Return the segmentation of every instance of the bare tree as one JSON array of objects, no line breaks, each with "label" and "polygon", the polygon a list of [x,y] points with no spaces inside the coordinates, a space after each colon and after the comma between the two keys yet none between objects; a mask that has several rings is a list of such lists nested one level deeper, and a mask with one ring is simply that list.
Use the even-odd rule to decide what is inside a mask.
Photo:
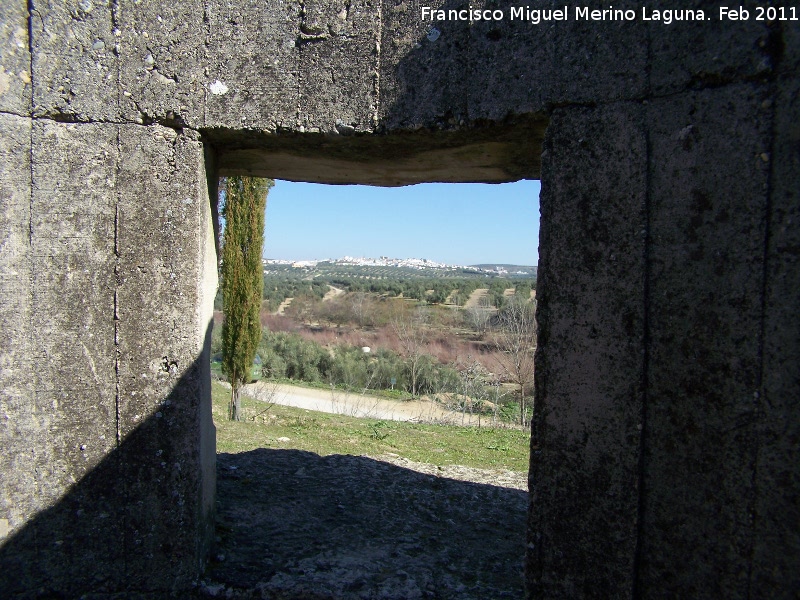
[{"label": "bare tree", "polygon": [[534,354],[536,346],[536,337],[535,302],[530,302],[517,298],[512,298],[498,315],[497,326],[494,336],[495,344],[498,350],[498,360],[503,371],[509,379],[520,387],[520,422],[523,426],[527,426],[527,408],[524,389],[532,383],[534,371]]},{"label": "bare tree", "polygon": [[418,396],[418,381],[424,362],[424,350],[428,340],[429,332],[428,324],[429,316],[426,310],[418,309],[409,315],[397,316],[392,320],[392,327],[399,340],[401,352],[408,366],[411,380],[411,396]]},{"label": "bare tree", "polygon": [[455,366],[459,373],[461,378],[461,384],[462,400],[461,407],[462,417],[461,424],[464,425],[464,420],[467,410],[469,410],[471,424],[473,415],[476,408],[478,409],[478,426],[480,429],[481,423],[480,419],[481,413],[480,411],[485,400],[484,371],[482,364],[468,355],[463,362],[459,359]]},{"label": "bare tree", "polygon": [[501,383],[499,377],[493,374],[493,378],[490,384],[494,391],[493,394],[494,399],[492,405],[492,410],[493,416],[492,421],[493,425],[496,425],[498,421],[498,411],[500,404],[500,399],[505,397],[506,393],[500,393]]},{"label": "bare tree", "polygon": [[250,386],[249,393],[255,399],[265,403],[268,406],[253,416],[249,420],[253,421],[270,411],[275,404],[280,403],[286,394],[279,394],[279,384],[274,381],[261,381]]},{"label": "bare tree", "polygon": [[467,308],[465,312],[467,323],[477,332],[482,334],[486,332],[491,318],[496,311],[491,305],[491,300],[487,297],[482,297],[479,301],[478,305]]},{"label": "bare tree", "polygon": [[364,326],[365,319],[369,306],[367,293],[362,291],[356,291],[351,296],[351,303],[353,314],[356,318],[360,328]]}]

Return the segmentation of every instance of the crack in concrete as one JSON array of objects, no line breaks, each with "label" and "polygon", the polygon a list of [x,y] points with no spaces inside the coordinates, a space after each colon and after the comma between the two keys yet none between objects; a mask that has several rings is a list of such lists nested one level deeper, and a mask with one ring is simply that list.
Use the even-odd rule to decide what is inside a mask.
[{"label": "crack in concrete", "polygon": [[20,114],[13,111],[6,110],[0,109],[0,115],[13,116],[13,117],[24,118],[32,118],[31,115]]},{"label": "crack in concrete", "polygon": [[638,466],[637,473],[637,507],[636,540],[633,555],[631,586],[631,597],[635,598],[640,596],[639,570],[642,561],[644,538],[645,534],[643,524],[646,508],[644,483],[646,474],[645,456],[646,450],[648,392],[648,380],[650,364],[650,326],[649,309],[651,297],[650,285],[651,269],[650,251],[651,243],[651,196],[653,169],[651,164],[652,144],[649,131],[645,130],[646,159],[644,214],[643,265],[643,298],[642,349],[641,398]]},{"label": "crack in concrete", "polygon": [[[646,509],[644,487],[646,473],[645,456],[646,448],[648,392],[648,379],[650,359],[649,347],[650,343],[650,321],[649,316],[651,263],[650,265],[651,205],[650,200],[653,174],[651,164],[652,144],[649,132],[646,128],[644,132],[646,149],[644,215],[644,224],[645,230],[642,254],[643,265],[642,348],[641,398],[640,419],[641,427],[638,440],[637,491],[636,541],[633,551],[633,560],[631,578],[631,598],[640,597],[640,567],[643,555],[644,533],[643,522]],[[645,88],[650,95],[651,88],[652,40],[649,28],[646,35],[647,48],[647,64]]]},{"label": "crack in concrete", "polygon": [[33,101],[35,86],[34,71],[33,56],[34,58],[33,35],[33,26],[32,22],[34,10],[33,0],[28,0],[27,8],[28,12],[27,24],[28,30],[28,41],[29,63],[31,93],[30,108],[31,112],[33,112]]},{"label": "crack in concrete", "polygon": [[[753,403],[755,422],[762,421],[765,415],[764,400],[765,395],[764,375],[766,370],[765,361],[765,351],[767,332],[770,250],[773,233],[772,226],[774,213],[773,200],[775,181],[775,160],[779,133],[778,128],[777,100],[778,96],[777,78],[771,81],[769,97],[772,99],[769,113],[771,140],[766,186],[766,199],[764,223],[761,283],[760,295],[761,293],[757,355],[758,359]],[[756,538],[759,520],[758,507],[759,490],[758,479],[761,450],[761,437],[755,434],[751,483],[752,497],[750,509],[751,519],[751,534],[749,539],[746,595],[748,599],[753,597],[754,577],[754,566],[756,559]],[[776,74],[781,72],[782,56],[776,53],[773,67]],[[783,30],[780,33],[781,39],[775,46],[783,47]]]},{"label": "crack in concrete", "polygon": [[19,114],[13,111],[5,110],[0,110],[0,115],[5,115],[28,119],[35,121],[51,121],[61,123],[86,124],[100,124],[122,126],[126,126],[131,125],[145,127],[156,125],[172,129],[179,133],[185,130],[193,131],[202,136],[201,129],[183,124],[176,124],[173,120],[165,118],[154,118],[145,123],[141,123],[136,121],[126,120],[94,119],[79,119],[75,114],[61,113]]},{"label": "crack in concrete", "polygon": [[[299,130],[303,126],[302,111],[301,100],[302,102],[303,75],[302,68],[303,47],[302,45],[297,47],[297,76],[296,99],[296,126]],[[304,0],[300,0],[299,5],[299,14],[302,25],[305,19],[305,4]]]},{"label": "crack in concrete", "polygon": [[117,58],[116,62],[116,78],[117,92],[116,96],[117,108],[118,113],[122,115],[122,103],[120,98],[123,88],[121,62],[121,47],[120,49],[121,36],[119,24],[120,20],[119,13],[120,9],[119,0],[113,0],[110,9],[110,13],[112,24],[112,31],[115,37],[114,52]]},{"label": "crack in concrete", "polygon": [[[380,93],[382,58],[383,7],[383,3],[379,2],[377,6],[377,34],[375,42],[376,57],[375,58],[375,68],[373,76],[373,106],[372,125],[375,130],[379,127],[380,106],[381,98]],[[349,16],[350,8],[349,1],[346,6],[347,15]]]}]

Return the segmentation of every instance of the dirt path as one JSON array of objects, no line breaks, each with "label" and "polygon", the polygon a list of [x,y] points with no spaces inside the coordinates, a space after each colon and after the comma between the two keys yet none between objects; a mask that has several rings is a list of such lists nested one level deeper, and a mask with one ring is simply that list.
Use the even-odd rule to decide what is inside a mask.
[{"label": "dirt path", "polygon": [[323,298],[323,302],[328,301],[334,298],[346,293],[344,289],[341,289],[329,284],[328,283],[329,290],[325,294]]},{"label": "dirt path", "polygon": [[465,309],[476,307],[479,305],[481,299],[487,296],[489,291],[488,288],[478,288],[473,291],[468,299],[464,305]]},{"label": "dirt path", "polygon": [[[386,420],[449,423],[469,425],[478,423],[477,416],[444,410],[440,404],[430,401],[398,401],[366,395],[335,390],[321,390],[288,385],[277,385],[264,382],[257,382],[243,387],[243,393],[253,398],[267,402],[336,414],[341,414],[358,417]],[[487,422],[489,418],[483,417],[483,423]]]},{"label": "dirt path", "polygon": [[285,311],[291,304],[294,298],[293,297],[289,297],[289,298],[284,299],[284,301],[280,304],[275,313],[279,315],[283,315]]},{"label": "dirt path", "polygon": [[257,598],[279,600],[400,600],[437,599],[470,600],[515,599],[523,598],[522,568],[527,502],[524,477],[510,472],[424,465],[393,456],[376,457],[335,455],[325,457],[298,450],[258,449],[250,452],[218,455],[217,541],[212,560],[196,593],[199,598]]}]

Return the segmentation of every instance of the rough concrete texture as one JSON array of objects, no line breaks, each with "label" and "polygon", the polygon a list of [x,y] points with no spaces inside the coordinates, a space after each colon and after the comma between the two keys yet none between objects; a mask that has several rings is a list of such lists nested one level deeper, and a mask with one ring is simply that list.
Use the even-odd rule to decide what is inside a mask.
[{"label": "rough concrete texture", "polygon": [[300,7],[299,3],[225,2],[208,3],[207,13],[208,17],[207,34],[202,30],[194,32],[194,36],[208,35],[207,59],[209,75],[204,88],[205,124],[239,130],[248,128],[269,130],[290,129],[297,127],[300,82],[299,71],[299,55],[297,47]]},{"label": "rough concrete texture", "polygon": [[[113,178],[118,159],[116,126],[63,124],[44,119],[34,122],[32,139],[31,252],[32,284],[31,351],[34,362],[34,411],[38,438],[35,449],[36,494],[42,508],[54,507],[60,502],[63,493],[96,469],[117,446],[115,362],[114,277],[114,196],[108,193],[107,182]],[[120,523],[89,522],[87,512],[60,516],[47,526],[49,536],[55,534],[74,551],[44,557],[48,576],[57,581],[70,577],[73,570],[83,571],[103,564],[102,572],[110,572],[122,555],[114,544],[121,531]],[[100,542],[85,555],[76,551],[91,540]],[[94,494],[81,489],[82,499],[75,504],[92,501]],[[109,497],[97,497],[97,503],[109,503],[109,512],[114,501]]]},{"label": "rough concrete texture", "polygon": [[[539,346],[537,351],[536,414],[532,435],[530,483],[531,511],[528,535],[529,585],[541,597],[624,597],[629,594],[637,544],[639,465],[642,428],[644,305],[641,295],[645,276],[644,235],[646,228],[647,144],[643,127],[643,109],[638,103],[610,108],[554,112],[543,155],[543,192],[540,199],[542,221],[537,299],[539,310]],[[565,548],[561,540],[581,540]],[[603,565],[590,580],[584,575]]]},{"label": "rough concrete texture", "polygon": [[208,141],[218,149],[217,162],[219,172],[228,175],[249,175],[266,176],[279,171],[283,179],[324,183],[348,183],[356,180],[364,184],[393,186],[424,182],[452,182],[456,181],[497,182],[536,177],[540,171],[540,158],[538,153],[546,124],[541,118],[507,119],[503,124],[491,128],[475,127],[465,131],[434,132],[426,131],[402,132],[389,137],[369,136],[345,137],[320,134],[286,135],[279,136],[251,133],[242,139],[226,130],[211,130],[206,133]]},{"label": "rough concrete texture", "polygon": [[120,59],[120,85],[119,94],[120,112],[127,121],[148,123],[157,117],[166,124],[198,126],[204,119],[204,104],[206,79],[205,46],[198,43],[198,34],[204,35],[204,7],[202,2],[136,2],[117,4],[116,13]]},{"label": "rough concrete texture", "polygon": [[[763,338],[762,365],[756,457],[757,486],[753,514],[755,531],[753,555],[755,574],[751,590],[752,597],[765,599],[786,596],[785,590],[800,591],[800,572],[797,568],[797,553],[800,546],[800,493],[800,461],[796,460],[800,434],[800,421],[797,417],[800,405],[800,325],[796,316],[800,313],[800,234],[797,225],[800,221],[800,189],[796,183],[800,167],[800,124],[796,118],[800,107],[800,81],[782,82],[776,101],[773,129],[778,133],[772,141],[770,168],[770,207],[766,248]],[[775,561],[776,555],[795,557],[794,561]]]},{"label": "rough concrete texture", "polygon": [[120,129],[121,164],[119,172],[117,301],[118,335],[118,408],[121,439],[130,438],[128,452],[141,458],[121,468],[128,496],[137,499],[128,506],[130,520],[125,540],[127,555],[160,556],[157,568],[148,561],[129,563],[129,570],[142,589],[161,589],[167,580],[177,587],[191,580],[198,568],[209,531],[206,520],[213,508],[207,488],[214,485],[213,463],[203,464],[210,434],[213,449],[213,425],[210,421],[210,382],[208,350],[204,349],[211,316],[210,308],[216,289],[216,261],[207,262],[214,249],[210,228],[210,209],[204,172],[202,147],[193,131],[180,133],[168,128],[127,126]]},{"label": "rough concrete texture", "polygon": [[450,1],[426,3],[420,0],[410,1],[384,4],[381,14],[383,29],[380,50],[380,103],[379,112],[381,124],[390,129],[413,129],[435,124],[441,127],[455,127],[469,118],[467,101],[468,23],[457,21],[423,22],[419,16],[422,5],[436,9],[467,8],[468,2]]},{"label": "rough concrete texture", "polygon": [[206,337],[217,277],[201,143],[195,133],[156,126],[60,123],[50,120],[4,116],[4,167],[13,170],[4,177],[3,209],[9,224],[3,255],[4,334],[3,375],[4,442],[12,453],[4,456],[3,515],[11,529],[1,552],[0,590],[23,597],[60,593],[73,598],[89,591],[135,593],[182,589],[195,578],[207,551],[213,508],[214,463]]},{"label": "rough concrete texture", "polygon": [[[557,51],[555,45],[556,27],[532,27],[525,21],[478,21],[469,28],[467,69],[466,74],[468,115],[470,119],[502,120],[510,113],[522,114],[536,112],[542,105],[543,99],[552,97],[562,78],[546,76],[552,71]],[[508,0],[495,4],[507,11],[516,4]],[[485,64],[491,64],[493,68],[485,68]]]},{"label": "rough concrete texture", "polygon": [[20,115],[28,113],[31,100],[31,58],[28,42],[28,14],[25,4],[20,2],[4,2],[0,7],[0,103],[0,111],[14,113]]},{"label": "rough concrete texture", "polygon": [[794,22],[783,23],[781,28],[770,39],[772,51],[779,54],[780,60],[774,62],[776,72],[790,79],[797,71],[798,66],[800,66],[800,21]]},{"label": "rough concrete texture", "polygon": [[[756,21],[754,11],[751,19],[744,21],[718,20],[717,15],[717,5],[699,0],[674,0],[659,5],[668,8],[702,8],[714,16],[712,21],[688,23],[682,26],[685,30],[680,36],[674,36],[668,27],[653,27],[649,34],[650,52],[650,82],[652,93],[662,95],[679,92],[687,88],[719,85],[745,79],[755,79],[768,75],[776,68],[774,35],[780,36],[780,28],[770,26],[767,21]],[[752,12],[756,3],[746,3]]]},{"label": "rough concrete texture", "polygon": [[115,17],[111,4],[86,0],[67,4],[57,1],[32,3],[32,11],[29,18],[32,54],[34,114],[53,118],[83,121],[119,121],[119,57],[117,52],[118,30],[113,22]]},{"label": "rough concrete texture", "polygon": [[[672,23],[501,23],[422,22],[422,0],[266,2],[244,0],[176,3],[12,0],[0,4],[0,162],[2,211],[0,350],[2,477],[0,481],[0,587],[8,595],[161,594],[182,589],[202,570],[213,512],[213,432],[207,399],[207,327],[214,280],[208,185],[218,174],[241,173],[323,182],[399,185],[421,181],[507,181],[541,176],[543,182],[538,352],[526,582],[532,597],[795,597],[800,591],[798,432],[798,181],[800,28],[793,22],[718,21],[715,3],[664,1],[659,8],[704,8],[711,21]],[[468,2],[440,0],[432,8],[467,8]]]},{"label": "rough concrete texture", "polygon": [[[17,530],[37,511],[38,505],[34,488],[34,462],[33,449],[29,443],[31,432],[36,430],[31,402],[33,395],[30,337],[32,267],[30,258],[29,225],[31,190],[30,148],[32,123],[30,119],[0,114],[3,134],[0,138],[0,171],[3,183],[0,193],[0,281],[0,409],[4,417],[0,421],[4,450],[0,455],[0,504],[1,518],[6,520],[4,536]],[[15,415],[13,419],[4,416]]]},{"label": "rough concrete texture", "polygon": [[[648,37],[650,30],[646,27],[630,27],[630,22],[591,22],[571,20],[558,27],[552,43],[555,51],[550,72],[559,73],[557,78],[545,77],[556,81],[554,90],[541,98],[544,103],[606,102],[616,100],[646,97],[650,62],[652,55],[648,53]],[[630,0],[613,4],[614,8],[641,10],[641,3]],[[590,9],[609,9],[609,4],[596,0],[580,4]]]},{"label": "rough concrete texture", "polygon": [[[302,4],[299,36],[297,40],[299,55],[300,98],[298,103],[299,113],[299,125],[311,131],[316,130],[345,135],[355,131],[372,131],[377,123],[377,81],[381,22],[371,0],[359,0],[344,2],[337,0],[310,0]],[[334,122],[330,122],[331,115],[336,115]]]},{"label": "rough concrete texture", "polygon": [[[639,575],[642,589],[657,589],[660,582],[667,583],[662,593],[747,598],[748,570],[753,541],[752,518],[757,437],[755,427],[759,387],[762,288],[769,164],[760,156],[768,152],[771,112],[761,106],[769,91],[765,86],[742,85],[702,91],[650,104],[651,186],[649,207],[648,358],[643,500],[642,560]],[[680,498],[683,511],[673,511],[675,498]],[[718,197],[724,188],[725,203]]]}]

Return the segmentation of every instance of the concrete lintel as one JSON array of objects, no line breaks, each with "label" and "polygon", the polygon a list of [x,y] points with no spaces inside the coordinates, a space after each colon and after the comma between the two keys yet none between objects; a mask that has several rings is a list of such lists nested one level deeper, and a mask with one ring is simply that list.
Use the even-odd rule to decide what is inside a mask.
[{"label": "concrete lintel", "polygon": [[219,175],[253,175],[299,181],[335,184],[361,184],[381,186],[399,186],[425,182],[486,182],[496,183],[539,178],[541,146],[547,121],[541,117],[525,117],[504,125],[490,128],[478,127],[454,131],[426,130],[401,132],[391,135],[354,135],[346,128],[335,135],[315,133],[275,135],[252,132],[235,136],[225,130],[204,131],[207,139],[217,148]]}]

